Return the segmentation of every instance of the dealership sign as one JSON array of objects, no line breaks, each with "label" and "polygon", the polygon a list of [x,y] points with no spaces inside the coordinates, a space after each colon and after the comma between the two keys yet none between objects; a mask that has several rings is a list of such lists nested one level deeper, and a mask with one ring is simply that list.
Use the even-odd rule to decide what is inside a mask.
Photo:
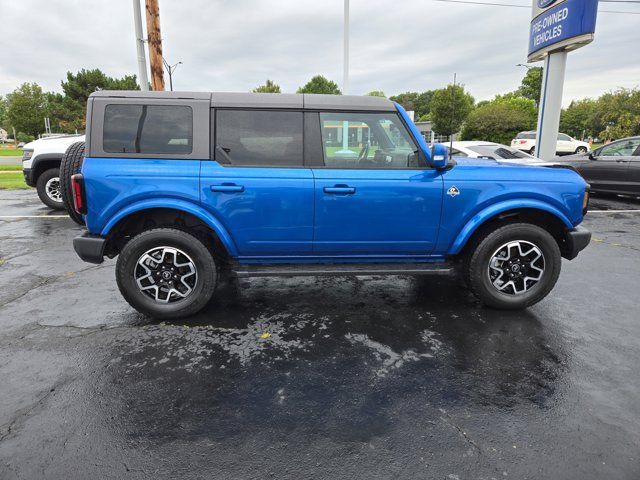
[{"label": "dealership sign", "polygon": [[533,17],[531,22],[529,39],[528,62],[541,61],[549,52],[576,49],[589,43],[593,40],[596,24],[598,0],[533,0]]}]

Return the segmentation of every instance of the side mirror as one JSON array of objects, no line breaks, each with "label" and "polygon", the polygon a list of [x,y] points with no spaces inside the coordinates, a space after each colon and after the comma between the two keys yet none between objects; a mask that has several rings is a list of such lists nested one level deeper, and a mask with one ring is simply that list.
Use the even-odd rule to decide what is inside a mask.
[{"label": "side mirror", "polygon": [[445,145],[437,143],[432,146],[431,153],[431,159],[433,167],[440,170],[446,168],[448,164],[448,157],[449,159],[448,149]]},{"label": "side mirror", "polygon": [[595,152],[589,152],[588,158],[591,160],[595,160],[596,158],[595,154],[593,153]]}]

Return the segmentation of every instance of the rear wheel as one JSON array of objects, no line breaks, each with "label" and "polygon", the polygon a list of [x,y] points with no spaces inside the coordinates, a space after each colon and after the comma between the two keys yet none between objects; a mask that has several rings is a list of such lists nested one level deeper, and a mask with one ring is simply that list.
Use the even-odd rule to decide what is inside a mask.
[{"label": "rear wheel", "polygon": [[485,305],[495,308],[513,310],[526,308],[538,302],[548,295],[555,285],[559,276],[561,267],[561,254],[555,239],[545,230],[533,224],[518,223],[504,226],[491,232],[478,242],[475,249],[469,252],[465,264],[466,275],[472,291]]},{"label": "rear wheel", "polygon": [[215,289],[217,278],[217,270],[215,262],[209,249],[196,237],[184,231],[170,228],[158,228],[143,232],[128,242],[119,255],[116,267],[116,277],[118,286],[123,296],[132,307],[144,314],[159,319],[179,318],[195,314],[209,302]]},{"label": "rear wheel", "polygon": [[60,181],[60,174],[58,168],[52,168],[42,173],[38,178],[36,184],[37,193],[41,201],[46,205],[55,210],[64,210],[64,205],[61,194]]},{"label": "rear wheel", "polygon": [[84,223],[82,216],[75,211],[73,203],[71,180],[72,175],[79,173],[84,159],[85,142],[76,142],[69,146],[62,157],[60,169],[60,182],[61,196],[64,207],[73,221],[81,225],[85,224]]}]

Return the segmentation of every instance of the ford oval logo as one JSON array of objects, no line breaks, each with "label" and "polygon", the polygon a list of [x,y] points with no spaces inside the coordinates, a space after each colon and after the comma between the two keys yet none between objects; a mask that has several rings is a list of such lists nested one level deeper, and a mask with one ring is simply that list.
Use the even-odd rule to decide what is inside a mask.
[{"label": "ford oval logo", "polygon": [[537,3],[539,8],[543,9],[548,7],[554,4],[557,0],[538,0]]}]

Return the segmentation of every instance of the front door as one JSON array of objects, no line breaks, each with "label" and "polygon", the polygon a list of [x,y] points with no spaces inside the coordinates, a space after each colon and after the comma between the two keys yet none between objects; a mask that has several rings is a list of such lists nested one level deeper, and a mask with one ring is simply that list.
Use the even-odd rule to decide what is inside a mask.
[{"label": "front door", "polygon": [[585,161],[578,169],[585,179],[588,182],[597,190],[625,193],[631,193],[632,189],[630,185],[631,181],[629,177],[629,165],[633,157],[633,153],[637,150],[640,145],[640,139],[630,139],[617,141],[602,147],[593,152],[592,159]]},{"label": "front door", "polygon": [[350,256],[391,257],[428,255],[435,246],[440,222],[443,182],[440,173],[428,167],[425,159],[396,112],[379,113],[319,113],[325,166],[313,169],[315,180],[315,221],[313,250],[315,255],[346,257]]},{"label": "front door", "polygon": [[240,257],[285,257],[311,254],[313,233],[314,183],[311,169],[303,167],[303,112],[297,111],[217,109],[215,124],[215,161],[202,161],[201,166],[201,201],[223,224],[236,244]]}]

